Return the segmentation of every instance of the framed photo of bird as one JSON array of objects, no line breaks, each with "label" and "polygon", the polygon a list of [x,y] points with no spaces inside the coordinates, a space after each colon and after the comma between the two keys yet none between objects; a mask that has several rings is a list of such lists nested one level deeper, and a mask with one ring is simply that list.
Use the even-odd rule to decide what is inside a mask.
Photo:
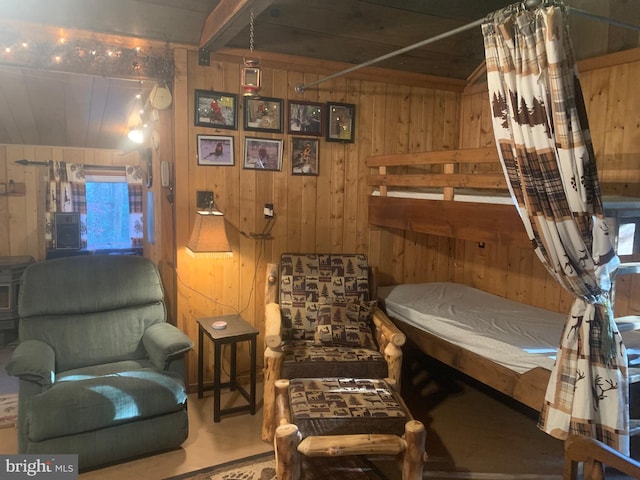
[{"label": "framed photo of bird", "polygon": [[231,136],[209,135],[197,135],[197,155],[198,165],[203,166],[235,166],[234,143],[234,138]]},{"label": "framed photo of bird", "polygon": [[237,94],[200,90],[195,90],[195,126],[200,126],[213,128],[237,130]]}]

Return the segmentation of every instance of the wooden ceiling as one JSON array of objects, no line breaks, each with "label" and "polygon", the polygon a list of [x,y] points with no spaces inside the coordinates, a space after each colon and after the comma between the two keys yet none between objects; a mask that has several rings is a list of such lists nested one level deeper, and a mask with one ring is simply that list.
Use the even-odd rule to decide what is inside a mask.
[{"label": "wooden ceiling", "polygon": [[[224,49],[249,49],[249,12],[254,11],[254,43],[256,51],[293,55],[354,64],[359,64],[465,25],[513,2],[508,0],[152,0],[22,0],[0,2],[0,27],[18,25],[34,32],[42,27],[71,29],[127,38],[137,38],[196,48],[204,46],[213,51]],[[62,73],[0,64],[0,143],[126,149],[131,147],[124,140],[133,97],[140,89],[140,80]],[[483,45],[480,28],[477,27],[376,64],[375,66],[465,80],[483,62]],[[578,58],[586,58],[638,46],[639,33],[572,15],[570,26]],[[636,0],[569,0],[568,5],[629,23],[640,24],[640,3]]]}]

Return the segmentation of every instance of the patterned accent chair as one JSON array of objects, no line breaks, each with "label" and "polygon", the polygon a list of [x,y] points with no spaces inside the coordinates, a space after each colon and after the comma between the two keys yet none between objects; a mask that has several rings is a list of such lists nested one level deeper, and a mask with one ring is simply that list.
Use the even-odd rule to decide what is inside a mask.
[{"label": "patterned accent chair", "polygon": [[296,254],[286,253],[281,255],[280,264],[268,264],[265,301],[264,403],[262,435],[263,441],[272,442],[276,426],[275,383],[278,379],[333,377],[374,378],[390,378],[399,388],[403,347],[406,337],[376,305],[371,289],[371,273],[366,254]]}]

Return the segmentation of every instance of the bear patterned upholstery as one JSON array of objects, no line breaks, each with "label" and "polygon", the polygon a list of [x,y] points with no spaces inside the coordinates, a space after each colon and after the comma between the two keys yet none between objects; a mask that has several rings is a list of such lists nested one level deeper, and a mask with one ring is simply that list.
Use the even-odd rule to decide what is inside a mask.
[{"label": "bear patterned upholstery", "polygon": [[291,414],[291,422],[297,426],[303,438],[313,435],[371,434],[390,434],[403,436],[406,422],[410,419],[410,415],[392,388],[382,379],[339,378],[291,379],[289,386],[289,402]]},{"label": "bear patterned upholstery", "polygon": [[284,253],[279,264],[269,264],[267,271],[267,288],[265,316],[265,363],[263,440],[272,442],[274,430],[274,382],[279,379],[334,377],[369,378],[390,378],[399,384],[402,353],[400,349],[406,338],[371,300],[370,273],[367,256],[363,254],[302,254]]},{"label": "bear patterned upholstery", "polygon": [[425,452],[426,430],[422,422],[413,419],[394,386],[393,382],[382,379],[359,379],[343,377],[334,378],[279,379],[275,382],[276,398],[276,428],[274,438],[277,478],[299,480],[303,477],[301,466],[304,458],[327,457],[328,462],[334,461],[336,456],[367,455],[383,455],[395,457],[401,464],[401,480],[422,480],[424,463],[427,457]]},{"label": "bear patterned upholstery", "polygon": [[290,340],[314,340],[318,310],[323,299],[330,299],[332,303],[363,302],[369,301],[368,261],[366,255],[305,255],[283,254],[280,263],[281,272],[280,301],[284,331],[283,336]]}]

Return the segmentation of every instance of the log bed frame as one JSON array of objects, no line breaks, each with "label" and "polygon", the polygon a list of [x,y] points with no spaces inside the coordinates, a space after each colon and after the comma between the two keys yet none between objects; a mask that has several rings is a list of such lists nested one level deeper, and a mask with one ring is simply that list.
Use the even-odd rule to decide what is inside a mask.
[{"label": "log bed frame", "polygon": [[[378,169],[368,175],[368,184],[379,192],[378,196],[370,195],[368,217],[370,225],[386,228],[406,230],[479,242],[498,242],[502,245],[532,248],[515,205],[453,201],[456,189],[467,188],[507,192],[507,185],[500,165],[495,147],[485,148],[371,156],[365,161],[368,167]],[[539,412],[542,407],[550,373],[548,369],[539,367],[520,374],[477,354],[396,319],[395,324],[426,354]],[[388,187],[415,187],[439,188],[443,195],[443,200],[404,198],[388,196]],[[640,376],[630,373],[630,382],[640,381]],[[632,421],[633,434],[639,430],[637,421]]]},{"label": "log bed frame", "polygon": [[[379,190],[380,196],[369,196],[369,225],[406,230],[481,242],[499,242],[503,245],[529,248],[531,244],[515,207],[511,205],[452,201],[457,188],[466,188],[507,191],[507,184],[499,164],[496,148],[486,148],[372,156],[367,158],[366,165],[379,171],[368,176],[368,185]],[[441,189],[444,200],[433,200],[391,197],[387,195],[389,187],[424,187]],[[404,172],[396,172],[401,167]],[[494,171],[480,173],[489,169]]]}]

